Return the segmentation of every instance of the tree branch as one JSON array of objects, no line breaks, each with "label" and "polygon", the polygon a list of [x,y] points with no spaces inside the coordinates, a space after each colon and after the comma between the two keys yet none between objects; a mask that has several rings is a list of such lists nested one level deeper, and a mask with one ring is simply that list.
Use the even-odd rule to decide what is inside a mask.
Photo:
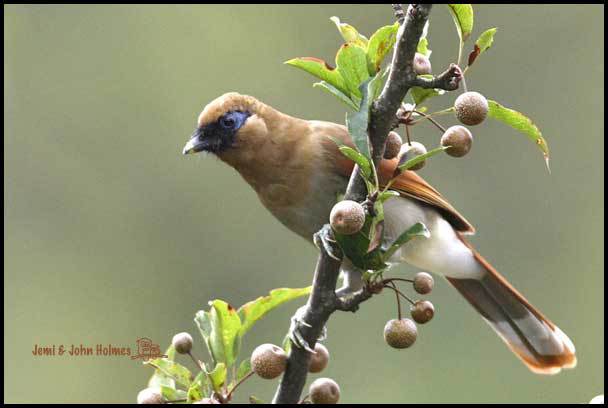
[{"label": "tree branch", "polygon": [[[427,4],[411,4],[401,22],[402,8],[397,5],[392,5],[401,24],[398,32],[389,76],[380,96],[371,106],[368,132],[371,144],[374,164],[377,168],[383,156],[386,138],[394,123],[396,113],[407,93],[412,86],[438,85],[449,82],[450,75],[445,73],[432,80],[419,81],[413,69],[413,61],[419,41],[433,5]],[[314,275],[312,292],[305,307],[304,312],[300,318],[305,324],[300,326],[300,333],[305,341],[312,347],[320,336],[331,314],[337,310],[356,311],[360,303],[370,298],[373,294],[366,288],[344,299],[338,298],[335,293],[341,262],[328,254],[321,244],[320,253]],[[298,402],[306,381],[310,356],[308,351],[293,345],[289,354],[286,370],[272,402],[282,404]],[[366,186],[359,174],[359,168],[355,166],[344,198],[361,202],[368,196]]]}]

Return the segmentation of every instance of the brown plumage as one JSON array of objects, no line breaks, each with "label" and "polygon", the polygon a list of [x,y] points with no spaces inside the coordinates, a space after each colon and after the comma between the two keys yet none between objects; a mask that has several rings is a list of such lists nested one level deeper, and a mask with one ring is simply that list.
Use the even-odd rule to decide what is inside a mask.
[{"label": "brown plumage", "polygon": [[[354,164],[340,153],[331,137],[353,146],[346,127],[334,123],[302,120],[282,113],[249,96],[229,92],[211,102],[199,116],[196,130],[184,149],[184,154],[202,151],[211,152],[238,171],[257,193],[262,203],[289,229],[310,241],[313,234],[328,222],[329,213],[339,194],[344,192]],[[435,189],[414,172],[406,171],[391,186],[401,194],[385,203],[385,240],[389,242],[416,222],[423,222],[431,232],[430,238],[413,240],[395,253],[390,263],[407,262],[419,268],[443,275],[483,317],[513,351],[534,373],[553,374],[576,365],[575,348],[564,333],[537,310],[518,292],[464,239],[463,235],[475,233],[474,227]],[[362,285],[361,272],[346,260],[342,264],[346,285],[341,291],[355,290]],[[398,159],[382,161],[378,177],[383,184],[390,180]]]}]

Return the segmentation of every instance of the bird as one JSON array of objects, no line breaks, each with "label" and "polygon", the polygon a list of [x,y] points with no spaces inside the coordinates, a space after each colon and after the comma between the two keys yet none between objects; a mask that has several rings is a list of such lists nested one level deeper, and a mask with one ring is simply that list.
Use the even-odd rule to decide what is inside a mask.
[{"label": "bird", "polygon": [[[353,162],[341,154],[335,140],[353,148],[353,143],[346,127],[332,122],[300,119],[281,112],[251,96],[229,92],[208,103],[198,117],[196,128],[183,149],[183,154],[205,152],[213,155],[235,169],[256,192],[262,204],[287,228],[312,243],[314,234],[327,224],[331,210],[340,194],[344,193],[354,166]],[[391,264],[405,263],[442,276],[465,298],[514,353],[532,372],[540,374],[556,374],[564,368],[574,368],[577,362],[574,344],[567,335],[526,300],[464,237],[475,233],[475,228],[434,188],[415,172],[407,170],[394,179],[391,189],[400,194],[384,203],[384,240],[389,243],[417,222],[423,223],[430,232],[430,238],[412,240],[392,255]],[[344,284],[341,292],[355,291],[364,285],[362,274],[348,259],[344,259],[341,268]],[[383,186],[391,179],[399,160],[381,160],[378,170],[379,179]]]}]

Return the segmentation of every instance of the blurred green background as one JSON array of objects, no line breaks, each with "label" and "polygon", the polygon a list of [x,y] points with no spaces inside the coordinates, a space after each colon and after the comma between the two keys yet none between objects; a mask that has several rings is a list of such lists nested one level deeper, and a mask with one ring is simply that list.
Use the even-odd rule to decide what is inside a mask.
[{"label": "blurred green background", "polygon": [[[275,221],[236,172],[211,156],[181,156],[181,148],[193,130],[198,113],[206,103],[228,90],[248,93],[293,116],[343,122],[345,108],[333,98],[311,87],[314,78],[281,63],[294,56],[316,56],[332,61],[341,40],[329,17],[335,15],[367,34],[393,20],[389,5],[147,6],[4,6],[4,334],[5,402],[133,402],[152,370],[126,357],[33,357],[33,345],[109,344],[135,347],[135,339],[146,336],[166,347],[175,332],[187,330],[199,338],[192,320],[195,312],[216,296],[237,306],[276,287],[308,286],[316,259],[316,250]],[[488,121],[474,129],[475,145],[467,159],[434,158],[421,173],[479,228],[473,243],[518,288],[572,338],[577,348],[579,367],[550,378],[529,373],[463,299],[442,279],[430,298],[438,308],[435,320],[422,328],[417,345],[406,352],[389,349],[382,340],[384,321],[394,317],[394,297],[386,293],[365,304],[357,314],[337,313],[330,322],[327,344],[333,359],[324,375],[336,378],[342,389],[342,402],[586,402],[604,391],[604,155],[604,6],[476,5],[474,40],[485,28],[500,27],[493,47],[480,58],[467,77],[468,87],[528,114],[542,129],[552,151],[552,174],[547,174],[540,153],[530,141],[504,125]],[[457,56],[457,36],[447,8],[438,5],[433,11],[429,36],[435,72],[442,70]],[[263,342],[280,342],[301,299],[269,315],[245,338],[244,354]],[[241,402],[251,393],[269,401],[277,382],[252,379],[238,395]],[[415,137],[429,145],[438,143],[439,136],[431,126],[417,127]],[[433,101],[431,108],[445,108],[456,94]],[[199,356],[207,358],[201,342],[194,347]],[[402,266],[396,274],[415,273],[414,269]],[[443,117],[444,125],[456,124],[452,118]]]}]

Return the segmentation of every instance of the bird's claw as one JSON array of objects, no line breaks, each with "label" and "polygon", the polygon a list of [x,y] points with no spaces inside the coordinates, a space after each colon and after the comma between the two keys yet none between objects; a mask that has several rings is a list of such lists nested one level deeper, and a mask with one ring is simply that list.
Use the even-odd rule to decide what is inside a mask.
[{"label": "bird's claw", "polygon": [[315,245],[320,250],[322,245],[325,252],[333,259],[339,261],[342,259],[342,255],[341,251],[337,245],[336,241],[333,237],[333,233],[330,224],[325,224],[322,229],[315,233],[313,237],[313,241]]},{"label": "bird's claw", "polygon": [[[304,307],[299,308],[291,319],[291,323],[289,331],[288,336],[291,341],[293,345],[299,348],[304,349],[310,353],[315,354],[314,350],[306,340],[300,331],[302,326],[310,328],[312,326],[303,320],[303,315],[305,311],[306,306],[302,306]],[[319,342],[325,339],[327,335],[327,331],[325,325],[318,340]]]}]

